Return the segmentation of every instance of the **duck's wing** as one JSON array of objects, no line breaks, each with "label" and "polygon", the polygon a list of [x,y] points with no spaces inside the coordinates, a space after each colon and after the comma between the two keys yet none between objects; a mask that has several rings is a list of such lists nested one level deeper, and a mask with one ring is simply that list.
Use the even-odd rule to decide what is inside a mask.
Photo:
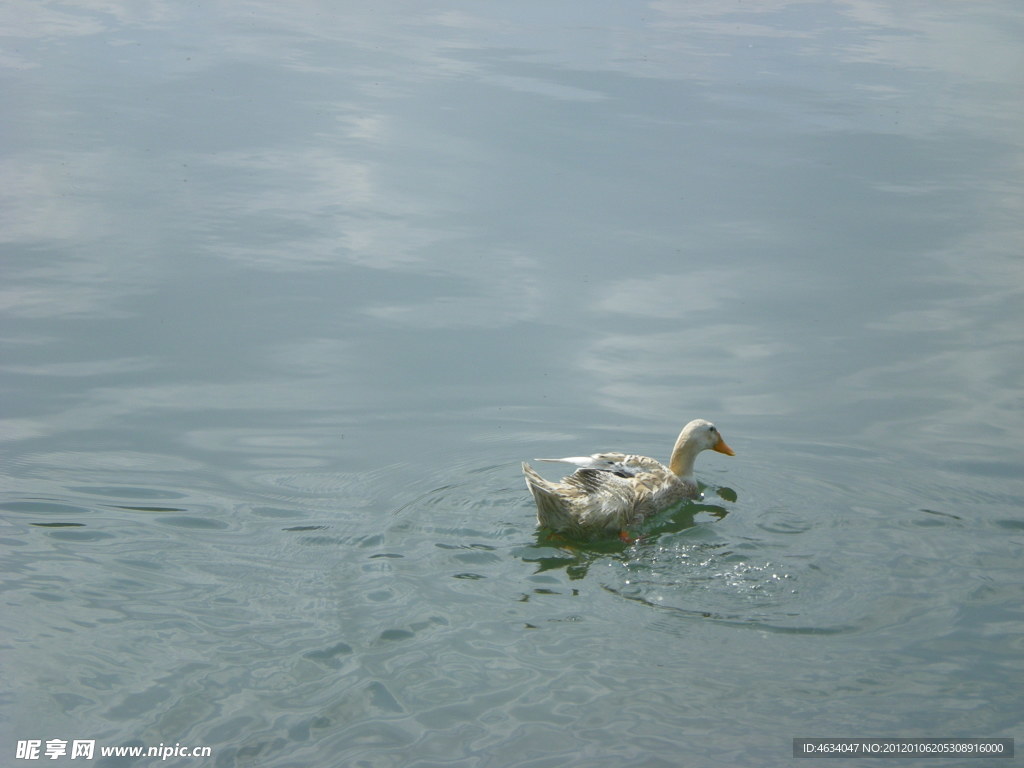
[{"label": "duck's wing", "polygon": [[633,477],[642,472],[659,471],[665,469],[661,463],[653,459],[642,456],[618,453],[602,453],[583,457],[568,457],[556,459],[535,459],[538,461],[568,463],[578,467],[577,471],[584,470],[594,470],[604,472],[609,472],[620,477]]},{"label": "duck's wing", "polygon": [[611,471],[581,467],[560,484],[569,494],[580,500],[576,524],[581,531],[595,531],[620,532],[637,519],[637,508],[644,503],[648,495],[647,489],[635,477],[619,475]]}]

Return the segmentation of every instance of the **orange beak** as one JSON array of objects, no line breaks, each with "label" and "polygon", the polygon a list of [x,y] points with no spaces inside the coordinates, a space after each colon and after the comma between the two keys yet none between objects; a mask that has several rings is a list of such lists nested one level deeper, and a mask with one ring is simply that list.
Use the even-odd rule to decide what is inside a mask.
[{"label": "orange beak", "polygon": [[713,446],[713,450],[730,456],[734,456],[735,454],[733,450],[727,445],[723,439],[719,438],[717,445]]}]

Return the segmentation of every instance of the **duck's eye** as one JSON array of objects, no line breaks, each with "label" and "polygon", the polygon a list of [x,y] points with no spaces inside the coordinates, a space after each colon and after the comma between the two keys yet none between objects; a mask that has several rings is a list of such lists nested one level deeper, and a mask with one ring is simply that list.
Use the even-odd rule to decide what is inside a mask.
[{"label": "duck's eye", "polygon": [[710,425],[712,426],[709,426],[709,431],[713,433],[714,433],[717,431],[715,426],[714,425]]}]

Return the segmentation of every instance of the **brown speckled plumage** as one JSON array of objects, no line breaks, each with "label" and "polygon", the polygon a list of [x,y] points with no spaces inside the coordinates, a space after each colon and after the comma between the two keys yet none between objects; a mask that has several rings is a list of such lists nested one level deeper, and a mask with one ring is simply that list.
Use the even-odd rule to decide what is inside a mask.
[{"label": "brown speckled plumage", "polygon": [[626,529],[684,499],[699,497],[699,488],[693,475],[693,464],[697,454],[707,449],[734,455],[712,423],[699,419],[688,423],[678,437],[668,466],[648,457],[630,454],[608,453],[589,456],[538,460],[564,462],[578,465],[578,469],[560,482],[547,481],[524,461],[523,470],[527,484],[536,502],[538,525],[556,532],[579,536],[625,533]]}]

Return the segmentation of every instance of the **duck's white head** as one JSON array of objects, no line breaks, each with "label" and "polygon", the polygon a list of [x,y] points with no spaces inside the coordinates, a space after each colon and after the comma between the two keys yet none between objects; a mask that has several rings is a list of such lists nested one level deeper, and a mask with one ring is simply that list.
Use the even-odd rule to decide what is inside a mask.
[{"label": "duck's white head", "polygon": [[687,424],[680,433],[673,450],[670,462],[670,470],[679,477],[690,477],[693,473],[694,460],[699,453],[705,450],[713,450],[730,456],[734,455],[734,451],[727,445],[716,427],[712,422],[702,419],[695,419]]}]

